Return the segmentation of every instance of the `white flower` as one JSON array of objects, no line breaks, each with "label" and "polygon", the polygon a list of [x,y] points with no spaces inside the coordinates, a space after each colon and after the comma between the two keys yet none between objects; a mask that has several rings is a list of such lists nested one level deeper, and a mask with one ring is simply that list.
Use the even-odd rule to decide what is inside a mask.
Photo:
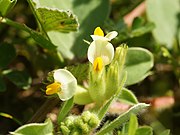
[{"label": "white flower", "polygon": [[55,70],[53,75],[54,79],[54,83],[51,84],[46,87],[46,93],[47,95],[58,94],[59,98],[64,101],[70,99],[75,93],[77,86],[77,81],[75,77],[68,71],[64,69],[57,69],[59,70]]},{"label": "white flower", "polygon": [[104,33],[100,27],[97,27],[94,31],[94,35],[91,35],[92,39],[95,40],[101,40],[110,41],[118,35],[119,34],[115,31],[110,32],[105,36],[104,37]]},{"label": "white flower", "polygon": [[114,56],[114,48],[112,44],[105,40],[103,40],[97,39],[99,40],[94,40],[90,45],[88,49],[88,59],[93,65],[93,67],[95,71],[99,71],[106,65],[110,64]]}]

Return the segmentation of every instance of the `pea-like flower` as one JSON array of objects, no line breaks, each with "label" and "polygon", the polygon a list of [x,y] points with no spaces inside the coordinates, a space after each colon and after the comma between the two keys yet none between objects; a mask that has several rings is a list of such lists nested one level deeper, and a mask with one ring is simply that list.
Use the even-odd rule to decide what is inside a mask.
[{"label": "pea-like flower", "polygon": [[104,33],[100,27],[97,27],[94,31],[94,35],[91,35],[92,39],[95,40],[101,40],[110,41],[118,35],[119,34],[115,31],[112,31],[108,33],[108,34],[104,36]]},{"label": "pea-like flower", "polygon": [[93,65],[94,72],[95,71],[101,71],[104,66],[110,64],[114,56],[114,48],[112,44],[107,41],[98,39],[99,40],[94,40],[90,45],[88,49],[88,59]]},{"label": "pea-like flower", "polygon": [[77,81],[75,77],[68,71],[64,69],[57,69],[59,70],[55,70],[53,75],[54,79],[54,83],[50,84],[46,87],[46,93],[47,95],[58,94],[59,98],[63,101],[70,99],[75,93],[77,86]]}]

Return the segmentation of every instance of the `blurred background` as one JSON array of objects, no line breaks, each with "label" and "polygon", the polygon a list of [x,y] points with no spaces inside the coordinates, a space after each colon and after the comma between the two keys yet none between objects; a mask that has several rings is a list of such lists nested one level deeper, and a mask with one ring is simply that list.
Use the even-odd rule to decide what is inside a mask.
[{"label": "blurred background", "polygon": [[[46,103],[47,98],[44,93],[46,78],[48,72],[56,68],[62,68],[65,66],[75,65],[87,62],[86,53],[88,45],[83,42],[83,39],[90,41],[90,34],[92,34],[95,26],[101,26],[105,33],[114,30],[118,31],[119,34],[117,38],[112,41],[113,45],[116,47],[125,42],[130,47],[140,47],[148,49],[154,55],[154,66],[149,76],[138,84],[134,84],[128,87],[137,97],[140,102],[150,103],[151,105],[148,111],[144,112],[139,119],[140,124],[152,126],[155,134],[157,134],[166,129],[170,129],[173,135],[179,135],[180,131],[179,124],[180,126],[180,1],[178,0],[119,0],[105,0],[103,1],[89,0],[84,1],[80,0],[68,1],[66,2],[61,0],[62,5],[67,5],[62,8],[72,10],[79,20],[80,28],[77,34],[76,40],[72,40],[66,33],[67,40],[64,39],[65,45],[60,41],[58,45],[59,52],[57,53],[39,46],[27,32],[2,22],[0,17],[0,134],[3,135],[18,128],[22,124],[27,123],[44,103]],[[6,17],[18,23],[26,25],[34,30],[39,31],[35,18],[27,1],[23,0],[18,0],[13,9],[8,13]],[[46,112],[52,112],[56,113],[59,105],[58,101],[53,101],[54,105],[51,107],[47,107]],[[69,48],[63,52],[61,51],[61,47]],[[83,110],[83,106],[76,106],[79,110]],[[63,36],[57,37],[61,41]]]}]

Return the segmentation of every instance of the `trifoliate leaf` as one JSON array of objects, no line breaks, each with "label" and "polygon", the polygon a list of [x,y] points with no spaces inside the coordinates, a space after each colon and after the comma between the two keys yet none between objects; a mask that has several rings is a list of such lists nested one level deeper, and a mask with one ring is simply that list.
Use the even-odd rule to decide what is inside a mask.
[{"label": "trifoliate leaf", "polygon": [[43,27],[46,31],[50,31],[54,30],[56,31],[65,32],[76,31],[79,25],[77,20],[76,16],[71,13],[73,12],[63,10],[59,10],[55,8],[48,8],[42,7],[44,8],[37,8],[36,11],[38,15],[39,19],[43,26]]}]

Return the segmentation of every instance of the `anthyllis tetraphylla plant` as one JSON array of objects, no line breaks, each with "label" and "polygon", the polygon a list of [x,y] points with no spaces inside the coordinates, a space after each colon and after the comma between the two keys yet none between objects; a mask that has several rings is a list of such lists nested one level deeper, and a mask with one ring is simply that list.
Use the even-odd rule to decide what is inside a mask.
[{"label": "anthyllis tetraphylla plant", "polygon": [[[118,98],[125,83],[127,74],[123,67],[124,67],[125,60],[128,47],[124,44],[120,46],[115,49],[114,48],[110,41],[117,36],[118,32],[113,31],[104,36],[104,34],[100,27],[97,27],[94,32],[94,35],[91,36],[93,40],[90,44],[88,49],[87,56],[89,63],[88,86],[84,87],[77,84],[77,80],[76,79],[71,72],[65,69],[57,69],[51,72],[52,74],[48,75],[49,79],[52,83],[46,86],[46,95],[52,95],[56,94],[64,102],[59,112],[57,119],[57,124],[58,126],[54,132],[52,121],[48,120],[44,123],[34,123],[25,125],[19,128],[10,134],[16,134],[29,132],[31,128],[31,134],[36,134],[38,130],[43,134],[47,134],[51,135],[54,133],[65,135],[88,135],[92,134],[103,135],[107,133],[112,131],[113,129],[117,128],[129,119],[132,113],[137,113],[148,106],[147,104],[135,102],[138,103],[121,115],[115,119],[99,130],[95,129],[100,125],[101,121],[105,115],[112,102]],[[82,105],[86,105],[93,102],[93,108],[83,112],[78,116],[71,115],[67,116],[73,106],[74,103]],[[136,129],[133,128],[135,132]]]},{"label": "anthyllis tetraphylla plant", "polygon": [[122,86],[121,87],[122,76],[124,72],[123,71],[123,67],[128,47],[126,45],[122,45],[116,48],[116,51],[114,51],[114,46],[109,42],[119,34],[115,31],[110,32],[105,36],[104,37],[104,33],[100,27],[97,27],[94,31],[94,35],[91,35],[91,36],[93,40],[90,44],[88,49],[87,56],[90,63],[89,70],[88,88],[84,88],[78,85],[76,80],[74,76],[68,71],[64,69],[60,69],[53,71],[53,74],[54,82],[46,87],[46,94],[49,95],[54,94],[58,94],[59,98],[64,101],[69,99],[74,96],[74,103],[83,105],[91,103],[95,103],[97,107],[98,106],[101,106],[110,98],[114,95],[118,95]]},{"label": "anthyllis tetraphylla plant", "polygon": [[[89,86],[87,90],[82,90],[82,87],[79,93],[78,89],[77,92],[75,96],[75,103],[81,104],[85,104],[88,102],[87,101],[96,103],[97,106],[101,106],[110,98],[114,95],[119,93],[120,91],[120,86],[122,79],[122,71],[125,60],[125,57],[127,52],[127,48],[126,44],[116,48],[116,52],[114,52],[114,46],[109,42],[119,34],[115,31],[113,31],[104,36],[104,34],[100,27],[97,27],[94,32],[94,35],[91,35],[92,39],[93,37],[93,42],[89,45],[87,56],[90,63],[89,82]],[[83,98],[84,94],[87,98]],[[89,97],[87,97],[87,96],[89,93]]]}]

